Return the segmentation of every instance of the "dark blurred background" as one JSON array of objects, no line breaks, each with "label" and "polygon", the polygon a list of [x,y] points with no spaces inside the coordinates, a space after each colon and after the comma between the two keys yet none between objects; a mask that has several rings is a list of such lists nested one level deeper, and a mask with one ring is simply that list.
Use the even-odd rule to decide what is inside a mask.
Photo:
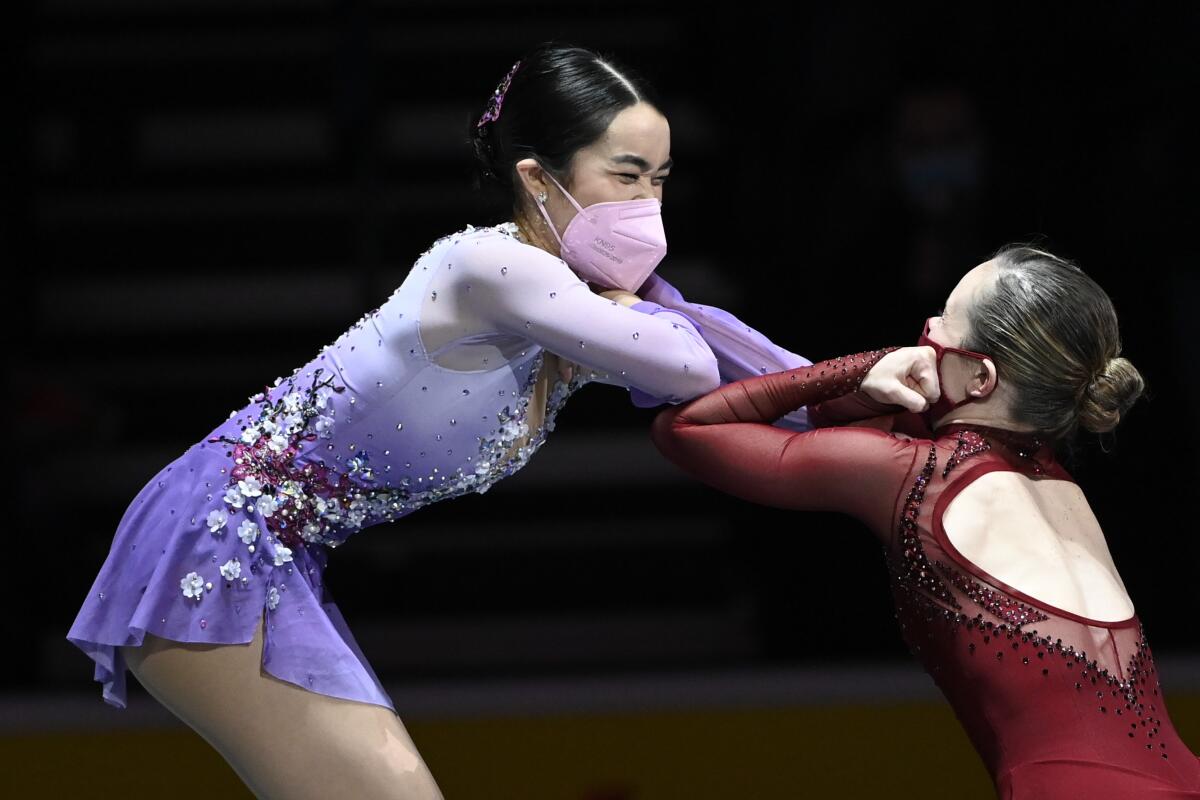
[{"label": "dark blurred background", "polygon": [[[692,300],[723,306],[793,351],[815,359],[914,341],[961,275],[1005,242],[1031,239],[1080,263],[1115,300],[1127,355],[1146,377],[1150,393],[1110,437],[1082,441],[1073,471],[1090,499],[1156,654],[1200,655],[1194,628],[1200,541],[1190,507],[1195,485],[1198,308],[1194,136],[1189,124],[1199,79],[1197,13],[1144,5],[1019,8],[998,4],[882,8],[853,4],[789,13],[745,3],[706,11],[664,3],[333,2],[324,0],[46,0],[24,7],[13,49],[15,115],[7,125],[2,258],[19,291],[10,295],[14,439],[10,462],[6,688],[12,693],[81,694],[101,706],[91,662],[64,639],[128,502],[148,478],[278,375],[287,375],[389,294],[432,240],[469,224],[491,224],[473,200],[465,128],[518,56],[548,38],[613,53],[650,77],[664,97],[676,165],[665,191],[670,253],[659,270]],[[867,530],[848,518],[760,509],[692,484],[659,458],[646,437],[653,411],[634,408],[620,388],[596,385],[573,397],[548,444],[526,469],[493,488],[366,531],[332,555],[327,584],[379,675],[389,685],[424,680],[650,674],[662,671],[887,663],[912,666],[894,619],[882,554]]]}]

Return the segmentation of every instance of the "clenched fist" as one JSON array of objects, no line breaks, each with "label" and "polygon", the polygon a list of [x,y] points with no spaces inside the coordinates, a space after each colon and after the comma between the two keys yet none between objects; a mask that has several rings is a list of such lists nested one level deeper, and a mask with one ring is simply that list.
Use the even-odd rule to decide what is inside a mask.
[{"label": "clenched fist", "polygon": [[885,355],[874,365],[864,378],[859,388],[875,401],[900,405],[912,412],[925,411],[940,395],[935,350],[928,346],[901,347]]}]

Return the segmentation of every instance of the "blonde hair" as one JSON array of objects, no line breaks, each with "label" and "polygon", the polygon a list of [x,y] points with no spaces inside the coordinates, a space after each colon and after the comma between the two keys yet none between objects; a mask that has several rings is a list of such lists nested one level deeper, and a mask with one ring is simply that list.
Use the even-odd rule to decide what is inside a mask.
[{"label": "blonde hair", "polygon": [[1000,380],[1011,388],[1013,399],[1012,417],[1055,439],[1072,436],[1079,428],[1100,433],[1112,430],[1144,391],[1144,379],[1130,361],[1122,356],[1116,312],[1108,295],[1074,263],[1028,244],[1010,244],[991,256],[999,271],[995,284],[967,312],[970,331],[960,346],[992,356]]}]

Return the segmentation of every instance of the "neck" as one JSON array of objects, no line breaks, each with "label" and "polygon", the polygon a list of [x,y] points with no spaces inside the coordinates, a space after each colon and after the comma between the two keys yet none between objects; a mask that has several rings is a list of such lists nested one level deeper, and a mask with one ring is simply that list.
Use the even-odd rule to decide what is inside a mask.
[{"label": "neck", "polygon": [[954,415],[948,415],[942,420],[938,421],[935,425],[935,430],[942,429],[952,425],[967,425],[983,427],[1017,434],[1036,435],[1037,429],[1017,424],[1010,421],[993,419],[988,420],[965,418],[960,418]]},{"label": "neck", "polygon": [[539,220],[541,224],[531,224],[530,218],[524,214],[517,214],[514,221],[526,242],[541,249],[557,257],[561,257],[558,243],[551,233],[545,230],[546,225],[544,220]]},{"label": "neck", "polygon": [[986,398],[962,405],[934,422],[934,429],[960,422],[970,425],[976,425],[1019,433],[1036,433],[1037,429],[1023,422],[1016,421],[1008,413],[1007,402],[994,391]]},{"label": "neck", "polygon": [[1019,433],[1035,433],[1036,429],[1029,425],[1020,423],[1005,416],[1001,416],[978,413],[960,413],[957,409],[934,422],[934,430],[949,425],[957,423],[975,425]]},{"label": "neck", "polygon": [[985,397],[978,398],[955,409],[933,422],[933,429],[950,424],[959,423],[975,425],[1021,433],[1031,433],[1036,432],[1035,428],[1012,418],[1010,413],[1011,401],[1002,387],[998,386]]}]

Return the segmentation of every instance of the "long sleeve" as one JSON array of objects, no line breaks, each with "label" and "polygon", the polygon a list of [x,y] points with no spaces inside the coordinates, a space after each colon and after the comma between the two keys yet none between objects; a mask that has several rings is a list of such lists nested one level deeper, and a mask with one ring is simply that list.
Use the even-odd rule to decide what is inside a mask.
[{"label": "long sleeve", "polygon": [[826,427],[851,424],[868,425],[883,430],[903,433],[920,438],[931,438],[932,434],[921,415],[906,410],[902,405],[884,403],[874,400],[861,391],[857,391],[807,406],[809,418],[814,427]]},{"label": "long sleeve", "polygon": [[660,411],[652,426],[652,439],[662,454],[692,476],[718,489],[755,503],[790,509],[838,511],[860,518],[884,542],[890,541],[892,517],[916,451],[914,443],[871,428],[836,427],[797,432],[783,430],[768,424],[789,410],[853,392],[877,360],[895,347],[827,360],[808,366],[732,382],[694,401]]},{"label": "long sleeve", "polygon": [[[722,384],[764,374],[810,365],[811,361],[776,344],[763,334],[732,314],[715,306],[688,302],[677,289],[656,271],[638,288],[639,296],[658,305],[686,314],[696,325],[717,358]],[[802,407],[790,410],[772,424],[794,430],[808,430],[815,426],[810,422],[806,409]],[[636,405],[645,407],[662,404],[662,400],[633,392],[633,400]]]},{"label": "long sleeve", "polygon": [[560,258],[505,236],[465,237],[449,249],[446,253],[448,298],[495,330],[522,336],[563,357],[594,370],[610,374],[646,392],[680,401],[693,398],[720,385],[716,357],[687,316],[647,302],[638,309],[630,308],[593,293]]}]

